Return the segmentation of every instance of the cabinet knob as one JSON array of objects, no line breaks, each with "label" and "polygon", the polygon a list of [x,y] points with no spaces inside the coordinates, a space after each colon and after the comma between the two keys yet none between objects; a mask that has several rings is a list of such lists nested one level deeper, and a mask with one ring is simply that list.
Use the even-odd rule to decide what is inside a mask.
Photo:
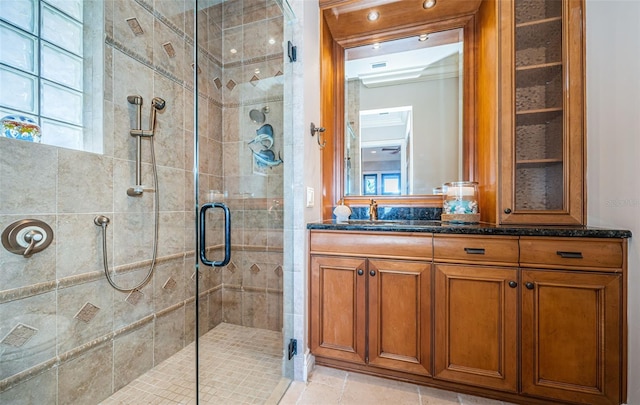
[{"label": "cabinet knob", "polygon": [[357,272],[358,275],[361,276],[365,273],[364,272],[362,269],[358,269]]},{"label": "cabinet knob", "polygon": [[372,269],[369,273],[372,277],[376,275],[376,272],[373,270]]},{"label": "cabinet knob", "polygon": [[528,283],[525,283],[525,287],[528,289],[533,290],[534,288],[534,284],[530,282],[526,282]]},{"label": "cabinet knob", "polygon": [[505,208],[504,211],[505,214],[510,214],[512,212],[511,208]]},{"label": "cabinet knob", "polygon": [[516,283],[518,282],[512,281],[511,281],[508,283],[509,287],[514,288],[516,288],[518,284]]}]

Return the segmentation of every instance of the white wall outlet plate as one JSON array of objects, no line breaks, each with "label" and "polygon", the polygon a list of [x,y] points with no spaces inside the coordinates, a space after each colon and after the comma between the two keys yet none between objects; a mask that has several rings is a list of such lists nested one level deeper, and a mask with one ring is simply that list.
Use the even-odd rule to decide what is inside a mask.
[{"label": "white wall outlet plate", "polygon": [[311,187],[307,187],[306,190],[306,207],[314,207],[314,189]]}]

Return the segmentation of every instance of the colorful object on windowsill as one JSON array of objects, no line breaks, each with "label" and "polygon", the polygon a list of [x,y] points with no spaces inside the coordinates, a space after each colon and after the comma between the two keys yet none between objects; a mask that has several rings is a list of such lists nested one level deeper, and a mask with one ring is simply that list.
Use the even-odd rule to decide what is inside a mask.
[{"label": "colorful object on windowsill", "polygon": [[7,138],[14,139],[23,140],[37,143],[41,143],[41,132],[40,128],[34,120],[26,116],[14,115],[4,116],[0,121],[1,126],[2,124],[0,135]]},{"label": "colorful object on windowsill", "polygon": [[443,184],[443,210],[441,220],[445,222],[462,223],[479,223],[480,217],[478,203],[478,191],[476,182],[463,182],[452,182]]}]

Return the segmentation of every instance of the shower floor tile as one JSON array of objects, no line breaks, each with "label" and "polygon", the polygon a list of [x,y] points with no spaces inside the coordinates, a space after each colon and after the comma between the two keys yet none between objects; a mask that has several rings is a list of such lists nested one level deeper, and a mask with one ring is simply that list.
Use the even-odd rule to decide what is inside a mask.
[{"label": "shower floor tile", "polygon": [[[282,380],[281,366],[283,353],[281,332],[272,331],[222,323],[201,337],[199,350],[200,362],[200,404],[265,404]],[[195,345],[191,344],[124,387],[102,402],[102,405],[159,404],[196,404],[195,395]]]}]

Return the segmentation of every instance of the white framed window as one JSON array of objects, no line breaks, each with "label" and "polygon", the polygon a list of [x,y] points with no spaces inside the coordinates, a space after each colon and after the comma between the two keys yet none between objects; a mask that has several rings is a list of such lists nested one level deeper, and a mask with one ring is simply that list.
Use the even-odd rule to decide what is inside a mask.
[{"label": "white framed window", "polygon": [[[83,24],[86,3],[81,0],[0,0],[0,118],[10,115],[25,116],[34,120],[40,126],[42,143],[68,148],[101,152],[102,143],[87,137],[90,120],[87,113],[95,103],[85,89],[92,79],[85,77],[85,51],[88,47],[101,53],[101,46],[85,43],[86,29]],[[87,24],[95,28],[104,24],[100,20],[99,24]],[[90,59],[95,59],[95,55],[89,55]]]}]

